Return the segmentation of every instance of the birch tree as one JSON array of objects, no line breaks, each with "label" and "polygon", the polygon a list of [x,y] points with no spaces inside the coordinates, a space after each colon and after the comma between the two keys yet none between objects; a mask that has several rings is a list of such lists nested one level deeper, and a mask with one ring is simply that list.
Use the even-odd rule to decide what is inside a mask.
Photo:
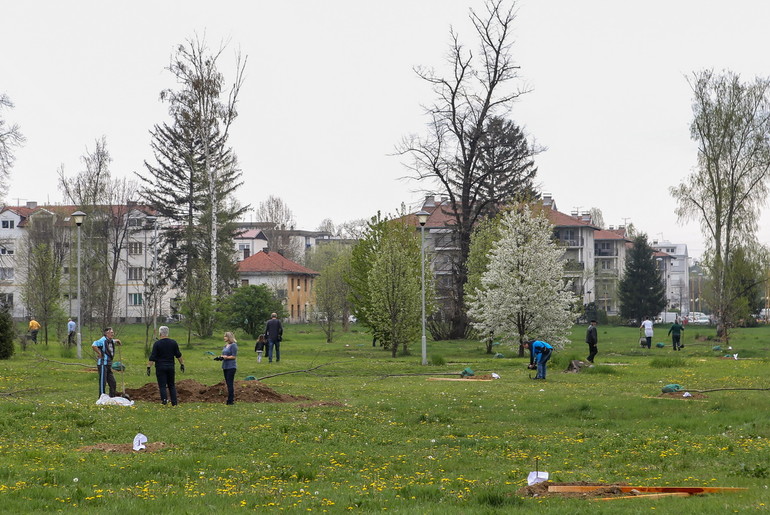
[{"label": "birch tree", "polygon": [[502,215],[499,238],[492,246],[488,266],[481,278],[481,284],[472,294],[468,312],[476,329],[483,335],[492,335],[510,340],[513,345],[518,345],[519,355],[523,355],[523,343],[529,339],[536,338],[560,346],[568,342],[574,318],[574,307],[577,299],[570,289],[571,285],[563,280],[564,271],[563,250],[552,239],[552,226],[544,214],[533,215],[527,206],[518,211],[512,211]]},{"label": "birch tree", "polygon": [[767,199],[770,168],[770,79],[758,77],[745,83],[733,72],[716,73],[710,70],[693,73],[689,81],[693,94],[693,120],[691,126],[691,137],[698,144],[696,169],[679,185],[671,188],[670,192],[677,202],[676,213],[681,221],[698,220],[707,245],[703,263],[712,279],[714,312],[717,320],[717,335],[727,339],[729,327],[733,326],[731,303],[739,297],[735,284],[731,279],[736,249],[754,245],[760,212]]}]

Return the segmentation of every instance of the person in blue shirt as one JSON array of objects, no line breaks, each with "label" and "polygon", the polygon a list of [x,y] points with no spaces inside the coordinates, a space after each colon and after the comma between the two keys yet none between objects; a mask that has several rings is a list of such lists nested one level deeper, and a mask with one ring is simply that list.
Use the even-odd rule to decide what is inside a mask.
[{"label": "person in blue shirt", "polygon": [[68,337],[68,346],[72,346],[75,342],[76,332],[75,334],[77,324],[74,322],[72,318],[69,318],[67,323]]},{"label": "person in blue shirt", "polygon": [[524,348],[530,350],[530,368],[537,368],[537,373],[535,379],[546,379],[546,373],[547,361],[551,358],[553,347],[546,342],[538,340],[531,340],[524,343]]},{"label": "person in blue shirt", "polygon": [[97,364],[99,379],[99,395],[104,394],[106,387],[109,387],[109,397],[117,397],[116,382],[112,370],[112,363],[115,353],[115,345],[121,345],[121,340],[113,338],[114,334],[113,328],[108,327],[104,329],[102,338],[93,342],[92,347],[97,355]]}]

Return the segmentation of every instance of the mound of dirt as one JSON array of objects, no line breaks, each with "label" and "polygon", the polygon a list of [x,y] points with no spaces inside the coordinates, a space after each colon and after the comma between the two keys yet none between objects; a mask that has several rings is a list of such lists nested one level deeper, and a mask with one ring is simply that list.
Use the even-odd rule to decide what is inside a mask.
[{"label": "mound of dirt", "polygon": [[[518,490],[517,494],[524,497],[536,497],[551,496],[577,498],[604,497],[620,496],[625,495],[619,487],[629,485],[626,483],[620,483],[612,484],[584,482],[558,483],[544,481],[531,486],[525,486]],[[549,486],[598,486],[601,488],[587,492],[548,492]]]},{"label": "mound of dirt", "polygon": [[[292,402],[311,400],[307,397],[280,394],[257,380],[235,381],[235,401],[253,403]],[[204,385],[192,379],[185,379],[176,383],[178,402],[225,402],[227,398],[227,388],[224,381],[211,386]],[[137,389],[126,388],[126,393],[132,400],[137,401],[160,402],[160,397],[157,383],[148,383]]]},{"label": "mound of dirt", "polygon": [[151,442],[146,444],[146,448],[139,451],[134,451],[132,443],[124,444],[113,444],[105,443],[82,447],[78,449],[78,451],[87,452],[99,451],[104,452],[127,453],[142,452],[154,452],[169,446],[164,442]]}]

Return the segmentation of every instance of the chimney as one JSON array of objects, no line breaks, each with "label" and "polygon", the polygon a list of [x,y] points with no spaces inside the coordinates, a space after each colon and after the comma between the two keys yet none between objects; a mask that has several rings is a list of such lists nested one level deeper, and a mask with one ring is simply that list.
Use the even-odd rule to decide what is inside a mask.
[{"label": "chimney", "polygon": [[425,198],[424,204],[423,205],[423,209],[427,207],[435,207],[435,197],[432,195],[427,195]]},{"label": "chimney", "polygon": [[29,201],[26,203],[26,207],[30,209],[34,209],[37,208],[37,202],[35,201]]}]

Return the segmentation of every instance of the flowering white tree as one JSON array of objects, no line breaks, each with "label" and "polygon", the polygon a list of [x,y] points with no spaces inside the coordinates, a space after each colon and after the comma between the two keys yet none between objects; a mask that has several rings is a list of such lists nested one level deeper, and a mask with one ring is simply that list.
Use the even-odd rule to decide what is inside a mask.
[{"label": "flowering white tree", "polygon": [[534,215],[527,206],[519,212],[511,211],[503,216],[500,231],[501,237],[493,245],[488,266],[481,278],[481,285],[472,293],[469,314],[474,321],[474,326],[486,337],[504,338],[519,342],[519,354],[523,355],[523,342],[531,338],[539,339],[560,347],[567,342],[573,321],[576,298],[563,278],[563,250],[552,239],[552,226],[543,214]]}]

